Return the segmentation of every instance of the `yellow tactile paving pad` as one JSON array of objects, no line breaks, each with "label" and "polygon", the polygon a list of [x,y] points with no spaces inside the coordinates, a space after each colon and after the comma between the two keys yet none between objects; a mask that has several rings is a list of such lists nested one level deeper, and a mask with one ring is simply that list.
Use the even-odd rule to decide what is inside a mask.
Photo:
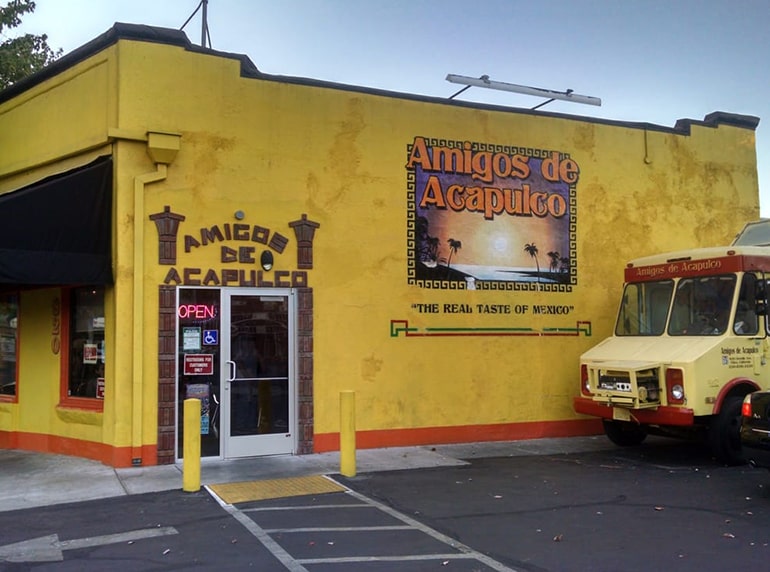
[{"label": "yellow tactile paving pad", "polygon": [[235,504],[253,501],[298,496],[346,491],[346,488],[322,476],[309,476],[307,477],[285,478],[272,480],[252,481],[211,485],[208,487],[227,504]]}]

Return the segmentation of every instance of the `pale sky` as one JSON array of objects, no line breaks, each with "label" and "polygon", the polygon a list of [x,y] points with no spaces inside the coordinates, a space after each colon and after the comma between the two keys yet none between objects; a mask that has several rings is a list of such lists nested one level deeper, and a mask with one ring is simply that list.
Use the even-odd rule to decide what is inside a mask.
[{"label": "pale sky", "polygon": [[[555,101],[542,110],[618,120],[645,122],[671,127],[680,118],[699,120],[716,111],[758,116],[757,145],[761,215],[770,218],[770,26],[770,0],[390,0],[208,0],[208,25],[212,49],[246,55],[264,73],[302,77],[446,98],[462,87],[444,80],[448,73],[473,77],[488,75],[491,80],[600,97],[602,107]],[[180,29],[199,4],[199,0],[37,0],[35,13],[24,17],[22,26],[7,33],[47,33],[51,47],[71,52],[121,21]],[[528,108],[543,102],[541,98],[472,87],[457,99]],[[192,43],[201,43],[201,11],[184,28]]]}]

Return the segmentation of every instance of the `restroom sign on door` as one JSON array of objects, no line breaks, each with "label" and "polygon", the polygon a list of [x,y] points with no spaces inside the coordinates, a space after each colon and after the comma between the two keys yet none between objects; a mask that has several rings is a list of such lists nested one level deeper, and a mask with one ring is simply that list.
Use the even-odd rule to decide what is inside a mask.
[{"label": "restroom sign on door", "polygon": [[184,354],[183,371],[184,375],[213,375],[214,358],[213,354]]}]

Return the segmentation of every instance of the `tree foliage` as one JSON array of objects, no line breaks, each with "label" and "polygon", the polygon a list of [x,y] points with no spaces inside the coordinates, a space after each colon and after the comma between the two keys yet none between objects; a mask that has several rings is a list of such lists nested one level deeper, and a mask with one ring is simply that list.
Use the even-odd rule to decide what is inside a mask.
[{"label": "tree foliage", "polygon": [[7,37],[6,31],[18,27],[21,23],[22,16],[33,12],[35,8],[35,2],[31,0],[10,0],[4,5],[0,5],[0,60],[0,89],[4,89],[23,78],[41,69],[52,62],[62,54],[62,50],[53,50],[47,43],[47,35],[26,34],[12,38]]}]

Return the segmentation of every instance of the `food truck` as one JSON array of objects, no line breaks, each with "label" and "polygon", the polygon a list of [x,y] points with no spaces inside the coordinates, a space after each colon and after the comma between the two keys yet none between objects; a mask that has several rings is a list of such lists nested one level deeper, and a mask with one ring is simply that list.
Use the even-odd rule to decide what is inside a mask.
[{"label": "food truck", "polygon": [[620,446],[639,445],[649,434],[688,437],[700,435],[707,438],[716,459],[721,463],[736,464],[742,462],[739,432],[742,399],[749,393],[768,386],[767,281],[770,265],[770,219],[747,224],[730,246],[679,251],[630,260],[625,269],[625,282],[613,334],[583,354],[580,360],[580,395],[574,398],[574,411],[602,418],[605,434]]}]

